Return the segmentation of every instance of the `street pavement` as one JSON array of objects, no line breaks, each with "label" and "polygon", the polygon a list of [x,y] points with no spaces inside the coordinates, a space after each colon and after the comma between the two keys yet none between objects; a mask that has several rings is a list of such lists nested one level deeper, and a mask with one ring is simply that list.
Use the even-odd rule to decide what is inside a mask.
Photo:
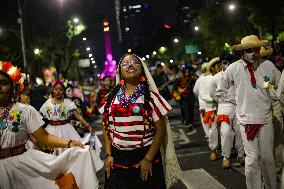
[{"label": "street pavement", "polygon": [[[179,163],[183,171],[180,180],[171,187],[171,189],[223,189],[223,188],[230,189],[246,189],[244,171],[244,167],[239,167],[238,163],[236,163],[236,152],[233,148],[232,155],[232,168],[224,170],[221,166],[222,162],[222,158],[220,152],[219,152],[217,161],[211,161],[209,148],[206,140],[204,136],[204,132],[200,123],[199,116],[197,112],[195,118],[196,123],[192,131],[188,131],[188,128],[181,123],[181,115],[178,108],[174,108],[174,110],[169,114],[169,118],[173,134],[173,138]],[[101,122],[99,119],[96,123],[96,133],[102,142]],[[104,184],[104,170],[101,170],[98,174],[100,182],[100,189],[102,189]],[[104,152],[102,152],[102,159],[104,160]]]}]

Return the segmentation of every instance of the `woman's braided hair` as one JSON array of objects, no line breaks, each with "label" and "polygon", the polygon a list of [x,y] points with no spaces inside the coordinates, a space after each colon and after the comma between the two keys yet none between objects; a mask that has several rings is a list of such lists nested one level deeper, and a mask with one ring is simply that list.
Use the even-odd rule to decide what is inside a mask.
[{"label": "woman's braided hair", "polygon": [[[118,65],[118,69],[120,77],[121,79],[122,77],[120,66],[121,61],[127,56],[133,56],[139,60],[141,64],[142,68],[142,70],[141,75],[145,77],[146,80],[144,82],[143,80],[144,88],[144,102],[145,114],[143,117],[145,118],[144,123],[149,125],[151,128],[152,126],[153,128],[154,124],[151,114],[152,116],[152,111],[153,109],[150,104],[149,102],[152,101],[151,98],[150,88],[148,83],[145,74],[140,57],[134,54],[130,54],[128,53],[121,57],[121,58]],[[116,85],[115,88],[110,91],[106,97],[106,102],[104,107],[103,120],[103,126],[106,132],[109,134],[109,125],[108,121],[109,117],[109,108],[112,102],[116,96],[118,92],[122,86],[120,83]]]}]

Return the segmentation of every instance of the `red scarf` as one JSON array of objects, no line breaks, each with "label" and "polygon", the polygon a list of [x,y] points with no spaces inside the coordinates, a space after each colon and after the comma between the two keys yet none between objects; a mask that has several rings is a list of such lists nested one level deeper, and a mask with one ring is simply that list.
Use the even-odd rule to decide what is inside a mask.
[{"label": "red scarf", "polygon": [[254,75],[254,71],[253,64],[252,63],[248,63],[248,71],[249,69],[251,83],[253,87],[256,87],[256,80]]},{"label": "red scarf", "polygon": [[260,124],[248,124],[246,125],[245,126],[245,131],[247,136],[247,140],[249,141],[253,141],[256,135],[260,129],[262,125]]}]

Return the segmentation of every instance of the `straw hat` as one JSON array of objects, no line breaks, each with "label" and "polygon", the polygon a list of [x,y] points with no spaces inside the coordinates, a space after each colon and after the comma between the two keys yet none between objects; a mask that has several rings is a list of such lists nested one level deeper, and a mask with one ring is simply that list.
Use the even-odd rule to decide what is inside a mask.
[{"label": "straw hat", "polygon": [[202,64],[201,67],[201,71],[206,71],[208,63],[206,62]]},{"label": "straw hat", "polygon": [[269,41],[265,40],[260,40],[257,36],[253,35],[249,35],[251,36],[247,36],[243,38],[242,37],[241,44],[235,45],[232,47],[236,50],[239,50],[252,48],[259,47],[265,47],[269,45]]},{"label": "straw hat", "polygon": [[269,48],[267,49],[263,47],[261,47],[260,52],[260,57],[270,56],[273,52],[273,48]]},{"label": "straw hat", "polygon": [[207,72],[210,72],[210,69],[212,65],[220,61],[220,58],[218,57],[216,57],[212,59],[207,63]]}]

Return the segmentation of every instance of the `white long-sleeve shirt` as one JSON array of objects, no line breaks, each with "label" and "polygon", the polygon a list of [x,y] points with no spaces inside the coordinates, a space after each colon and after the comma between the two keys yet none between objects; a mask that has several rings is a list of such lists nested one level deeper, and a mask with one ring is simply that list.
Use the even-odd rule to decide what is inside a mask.
[{"label": "white long-sleeve shirt", "polygon": [[220,80],[219,86],[217,91],[217,95],[222,99],[226,99],[226,95],[227,91],[231,86],[235,85],[236,114],[238,121],[242,124],[264,124],[270,122],[272,118],[271,110],[271,106],[272,100],[276,100],[276,95],[268,90],[263,88],[263,80],[264,76],[270,77],[270,82],[276,86],[278,85],[281,73],[279,71],[273,64],[273,63],[267,60],[261,59],[259,62],[259,64],[254,72],[254,74],[256,81],[256,89],[251,85],[250,76],[249,69],[248,71],[247,63],[242,60],[239,60],[230,65],[225,71],[223,76]]},{"label": "white long-sleeve shirt", "polygon": [[205,110],[206,112],[210,111],[215,110],[217,109],[217,105],[214,101],[213,96],[214,98],[216,89],[214,89],[214,76],[212,76],[211,74],[206,76],[201,80],[200,85],[199,95],[202,100],[206,102]]},{"label": "white long-sleeve shirt", "polygon": [[284,71],[283,69],[281,76],[277,91],[276,93],[277,97],[281,103],[283,107],[284,103]]},{"label": "white long-sleeve shirt", "polygon": [[199,105],[199,110],[204,109],[205,109],[206,105],[206,102],[201,99],[200,96],[199,92],[200,88],[200,84],[202,80],[205,76],[203,73],[196,81],[193,89],[193,93],[196,94],[194,95],[198,97]]},{"label": "white long-sleeve shirt", "polygon": [[226,93],[222,95],[226,97],[222,99],[222,96],[220,97],[217,92],[220,87],[219,85],[221,77],[222,79],[224,72],[225,71],[222,71],[220,72],[214,76],[217,84],[216,93],[216,97],[218,100],[218,108],[217,115],[221,115],[222,114],[231,116],[235,115],[236,108],[235,97],[235,87],[234,85],[229,88]]}]

